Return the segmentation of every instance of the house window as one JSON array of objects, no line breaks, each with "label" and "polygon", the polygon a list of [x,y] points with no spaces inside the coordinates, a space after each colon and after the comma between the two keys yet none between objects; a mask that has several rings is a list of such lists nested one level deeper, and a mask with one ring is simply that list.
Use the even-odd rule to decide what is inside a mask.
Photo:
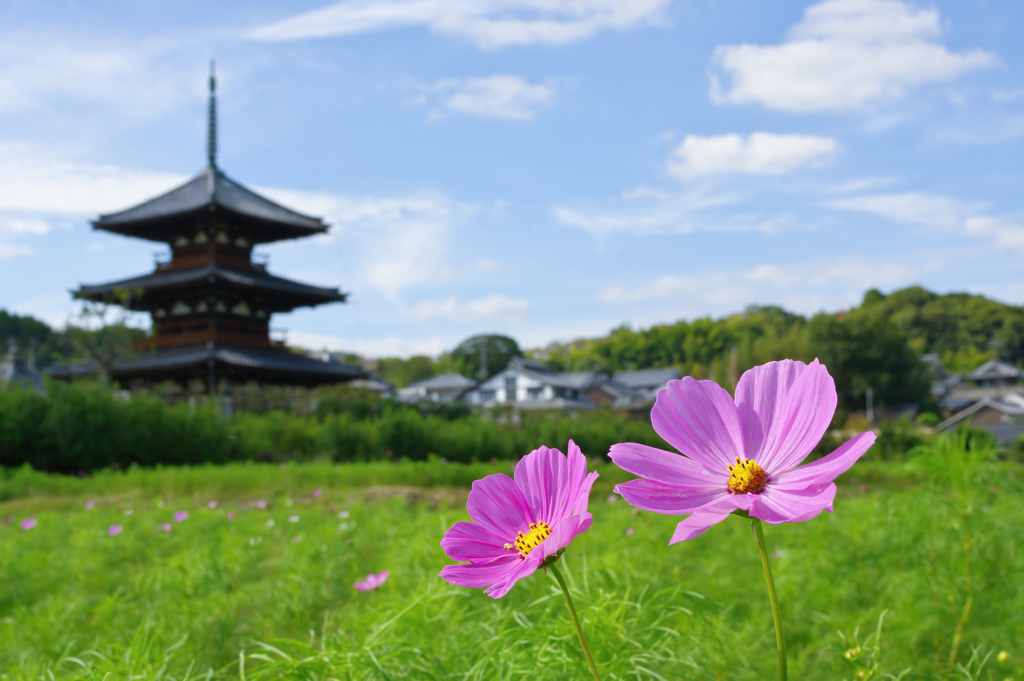
[{"label": "house window", "polygon": [[496,401],[496,390],[481,390],[480,393],[480,399],[481,403],[488,403]]},{"label": "house window", "polygon": [[512,402],[516,401],[516,376],[507,376],[505,380],[505,402]]},{"label": "house window", "polygon": [[533,400],[537,400],[541,399],[542,388],[529,388],[527,391],[528,399]]}]

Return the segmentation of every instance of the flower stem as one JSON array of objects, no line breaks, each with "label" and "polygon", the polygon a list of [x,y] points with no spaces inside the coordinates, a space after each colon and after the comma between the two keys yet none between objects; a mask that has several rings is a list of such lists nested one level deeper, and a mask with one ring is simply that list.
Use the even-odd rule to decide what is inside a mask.
[{"label": "flower stem", "polygon": [[758,544],[771,604],[775,628],[779,657],[780,681],[787,681],[787,665],[784,633],[782,628],[781,613],[777,597],[766,545],[760,520],[756,518],[751,518],[751,522]]},{"label": "flower stem", "polygon": [[565,583],[557,567],[552,563],[549,568],[553,573],[563,593],[575,627],[580,642],[594,678],[597,681],[601,681],[596,664],[589,648],[569,592]]}]

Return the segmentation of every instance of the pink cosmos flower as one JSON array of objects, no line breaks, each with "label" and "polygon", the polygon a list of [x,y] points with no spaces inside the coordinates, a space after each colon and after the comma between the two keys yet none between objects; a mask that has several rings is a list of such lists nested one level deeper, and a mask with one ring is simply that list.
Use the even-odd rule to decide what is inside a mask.
[{"label": "pink cosmos flower", "polygon": [[85,503],[84,508],[86,511],[91,510],[95,508],[95,502],[92,500],[90,500]]},{"label": "pink cosmos flower", "polygon": [[690,515],[678,525],[669,544],[695,538],[736,510],[772,524],[807,521],[826,509],[831,512],[836,489],[833,480],[851,467],[875,442],[875,434],[867,432],[857,435],[828,456],[806,465],[799,466],[826,432],[836,409],[837,397],[834,381],[817,359],[809,365],[798,361],[788,360],[760,365],[744,373],[737,386],[735,402],[725,389],[711,381],[698,381],[689,377],[671,382],[659,392],[652,413],[652,426],[661,437],[682,452],[683,456],[639,444],[614,444],[609,455],[616,465],[643,478],[618,485],[614,490],[634,506],[662,514]]},{"label": "pink cosmos flower", "polygon": [[187,519],[189,516],[188,512],[184,510],[175,513],[173,517],[174,522],[179,523]]},{"label": "pink cosmos flower", "polygon": [[37,525],[37,521],[35,517],[31,517],[25,519],[20,525],[21,530],[29,530],[33,528]]},{"label": "pink cosmos flower", "polygon": [[313,494],[314,498],[318,498],[322,495],[322,491],[319,489],[318,489],[313,492]]},{"label": "pink cosmos flower", "polygon": [[207,507],[210,510],[214,510],[216,509],[218,505],[216,501],[212,501],[208,502]]},{"label": "pink cosmos flower", "polygon": [[389,576],[389,571],[385,570],[377,574],[372,573],[368,574],[365,581],[354,582],[353,587],[360,591],[368,591],[376,589],[385,583]]},{"label": "pink cosmos flower", "polygon": [[228,512],[226,518],[230,521],[234,519],[234,513],[232,512]]},{"label": "pink cosmos flower", "polygon": [[164,532],[169,532],[173,531],[173,525],[169,523],[162,523],[157,526],[157,529]]},{"label": "pink cosmos flower", "polygon": [[122,525],[118,524],[113,524],[108,529],[108,535],[112,537],[117,535],[121,533],[123,529]]},{"label": "pink cosmos flower", "polygon": [[259,500],[256,504],[257,508],[261,509],[265,509],[268,503],[264,500]]},{"label": "pink cosmos flower", "polygon": [[577,535],[586,531],[592,523],[592,515],[587,511],[589,494],[597,473],[587,474],[587,460],[575,443],[569,440],[567,457],[556,449],[541,447],[522,458],[515,468],[514,479],[502,474],[491,475],[474,482],[467,503],[467,509],[473,522],[457,522],[446,534],[441,544],[449,558],[470,563],[445,566],[439,575],[452,584],[474,588],[488,586],[484,593],[496,599],[506,594],[519,579],[529,576],[548,561],[554,561]]}]

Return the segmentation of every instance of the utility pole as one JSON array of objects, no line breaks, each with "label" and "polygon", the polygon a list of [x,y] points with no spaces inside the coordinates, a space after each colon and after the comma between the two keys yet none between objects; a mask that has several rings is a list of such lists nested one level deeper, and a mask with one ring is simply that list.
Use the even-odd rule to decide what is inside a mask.
[{"label": "utility pole", "polygon": [[873,387],[867,387],[865,392],[866,402],[866,412],[868,424],[869,426],[873,425],[874,418],[873,401]]}]

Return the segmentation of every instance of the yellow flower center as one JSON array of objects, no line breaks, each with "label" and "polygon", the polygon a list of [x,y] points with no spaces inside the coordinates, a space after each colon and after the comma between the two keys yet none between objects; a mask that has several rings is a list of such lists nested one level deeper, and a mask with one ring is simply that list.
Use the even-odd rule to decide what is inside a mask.
[{"label": "yellow flower center", "polygon": [[525,557],[538,545],[546,539],[551,533],[551,529],[549,525],[543,522],[529,523],[530,530],[527,535],[520,531],[515,540],[514,544],[506,543],[503,548],[510,549],[515,548]]},{"label": "yellow flower center", "polygon": [[766,473],[758,463],[753,460],[745,459],[741,461],[739,457],[736,457],[736,463],[728,465],[730,476],[728,482],[729,489],[738,494],[757,493],[764,487],[766,480]]}]

